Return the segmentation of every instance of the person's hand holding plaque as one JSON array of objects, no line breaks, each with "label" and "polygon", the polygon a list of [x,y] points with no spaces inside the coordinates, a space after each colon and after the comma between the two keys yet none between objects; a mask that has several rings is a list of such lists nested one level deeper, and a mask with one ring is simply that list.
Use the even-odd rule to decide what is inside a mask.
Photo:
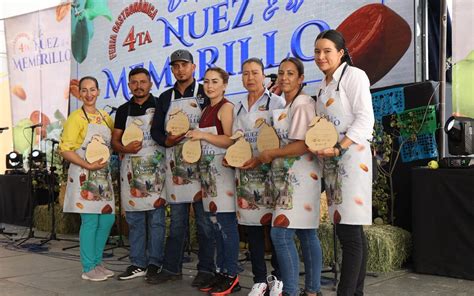
[{"label": "person's hand holding plaque", "polygon": [[94,136],[93,136],[90,142],[86,147],[85,157],[87,161],[91,164],[96,162],[100,160],[100,164],[104,164],[107,163],[110,157],[110,153],[109,148],[105,145],[105,141],[103,139],[100,135],[96,135]]},{"label": "person's hand holding plaque", "polygon": [[318,156],[323,157],[330,157],[337,156],[337,149],[332,148],[337,144],[338,138],[338,133],[333,123],[332,123],[323,117],[316,116],[311,122],[309,126],[312,127],[307,131],[305,139],[305,143],[310,151]]},{"label": "person's hand holding plaque", "polygon": [[230,138],[237,141],[232,145],[228,148],[224,158],[229,166],[239,168],[243,168],[246,163],[247,162],[252,159],[252,149],[250,144],[245,139],[243,132],[238,131]]}]

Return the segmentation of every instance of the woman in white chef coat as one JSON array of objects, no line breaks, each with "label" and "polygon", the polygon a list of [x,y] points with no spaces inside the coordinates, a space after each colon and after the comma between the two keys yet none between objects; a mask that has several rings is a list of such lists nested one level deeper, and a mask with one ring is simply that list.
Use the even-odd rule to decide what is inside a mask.
[{"label": "woman in white chef coat", "polygon": [[372,137],[374,118],[369,80],[365,72],[353,66],[342,34],[335,30],[327,30],[318,35],[314,45],[315,61],[317,66],[325,75],[317,94],[316,111],[317,115],[324,115],[334,124],[339,134],[339,141],[334,147],[313,152],[324,161],[323,172],[331,222],[336,223],[336,232],[341,244],[343,255],[340,281],[338,287],[337,295],[362,295],[366,271],[367,251],[367,244],[362,225],[370,225],[372,220],[372,159],[369,141]]}]

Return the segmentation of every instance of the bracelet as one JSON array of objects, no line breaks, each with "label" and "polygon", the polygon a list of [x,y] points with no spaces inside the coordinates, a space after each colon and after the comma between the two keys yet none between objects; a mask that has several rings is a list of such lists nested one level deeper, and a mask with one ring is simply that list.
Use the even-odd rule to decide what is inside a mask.
[{"label": "bracelet", "polygon": [[339,150],[339,154],[338,157],[342,157],[347,150],[348,150],[347,148],[343,148],[339,142],[337,142],[334,146],[333,148],[335,148]]}]

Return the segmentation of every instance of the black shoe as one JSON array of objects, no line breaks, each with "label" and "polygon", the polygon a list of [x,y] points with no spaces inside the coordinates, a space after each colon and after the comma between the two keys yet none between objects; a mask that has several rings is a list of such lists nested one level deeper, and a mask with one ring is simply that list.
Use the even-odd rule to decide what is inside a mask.
[{"label": "black shoe", "polygon": [[222,276],[219,282],[209,291],[209,295],[214,296],[221,296],[230,294],[241,290],[241,286],[239,284],[239,279],[238,275],[231,277],[225,275],[223,276]]},{"label": "black shoe", "polygon": [[[301,290],[300,295],[301,296],[307,296],[306,292],[303,290]],[[320,291],[315,294],[318,296],[323,296],[322,292]],[[283,296],[285,296],[285,292],[284,291]],[[286,295],[288,295],[287,293]]]},{"label": "black shoe", "polygon": [[198,286],[198,289],[203,292],[207,292],[211,290],[213,288],[221,281],[224,276],[224,275],[220,273],[216,273],[213,278],[206,282],[201,284],[202,285]]},{"label": "black shoe", "polygon": [[147,267],[146,276],[145,275],[145,279],[147,282],[149,278],[156,277],[161,270],[161,267],[159,267],[153,264],[149,264]]},{"label": "black shoe", "polygon": [[161,271],[154,276],[148,278],[147,283],[152,284],[159,284],[171,281],[181,280],[182,278],[182,274],[175,274],[163,269],[161,269]]},{"label": "black shoe", "polygon": [[118,279],[121,280],[125,280],[132,279],[138,277],[142,277],[146,275],[146,269],[132,265],[128,267],[127,267],[126,271],[125,271],[118,276]]},{"label": "black shoe", "polygon": [[196,275],[191,284],[191,286],[200,288],[200,287],[209,283],[214,277],[214,273],[208,272],[198,271],[197,275]]}]

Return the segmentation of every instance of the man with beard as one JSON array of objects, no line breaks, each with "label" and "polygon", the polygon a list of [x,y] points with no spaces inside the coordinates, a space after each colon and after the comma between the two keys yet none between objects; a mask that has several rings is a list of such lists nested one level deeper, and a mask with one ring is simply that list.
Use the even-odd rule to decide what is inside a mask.
[{"label": "man with beard", "polygon": [[151,135],[158,144],[166,148],[166,182],[167,200],[170,205],[171,211],[170,231],[166,242],[165,257],[162,270],[152,283],[158,284],[163,282],[177,280],[182,278],[182,264],[185,241],[188,234],[188,228],[190,204],[193,205],[195,221],[197,230],[199,247],[197,268],[199,272],[191,284],[196,287],[207,284],[214,276],[215,265],[214,261],[215,245],[213,239],[213,230],[209,215],[203,208],[201,188],[197,164],[189,164],[183,161],[181,153],[185,134],[177,135],[165,132],[165,127],[168,122],[170,111],[180,110],[186,114],[190,123],[191,129],[198,128],[201,112],[209,103],[202,86],[192,77],[196,67],[193,61],[193,57],[189,51],[180,49],[172,53],[170,59],[172,73],[177,81],[172,88],[164,92],[159,96],[157,110],[154,117]]},{"label": "man with beard", "polygon": [[[130,101],[119,107],[115,118],[115,125],[112,135],[112,148],[120,154],[121,164],[120,172],[121,186],[121,201],[129,227],[130,257],[131,265],[119,276],[119,280],[126,280],[145,275],[148,282],[158,275],[162,264],[165,234],[165,194],[164,190],[165,166],[164,158],[166,149],[157,145],[150,135],[150,129],[155,110],[157,100],[150,92],[152,85],[149,72],[143,68],[135,68],[129,72],[129,88],[133,95]],[[143,134],[143,141],[128,141],[124,131],[129,128],[139,135],[139,139]]]}]

